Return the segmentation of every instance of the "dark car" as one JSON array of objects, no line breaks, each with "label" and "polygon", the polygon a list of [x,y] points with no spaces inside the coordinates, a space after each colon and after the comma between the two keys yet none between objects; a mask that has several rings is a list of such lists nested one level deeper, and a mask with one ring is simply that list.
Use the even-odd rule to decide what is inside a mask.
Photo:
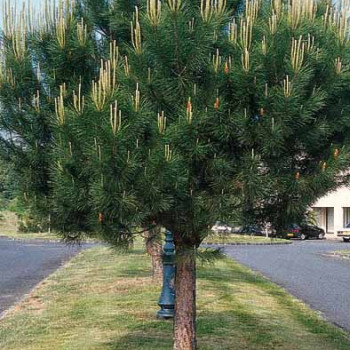
[{"label": "dark car", "polygon": [[302,240],[308,239],[310,238],[323,239],[325,235],[325,231],[323,229],[313,225],[303,224],[300,225],[296,224],[291,224],[286,228],[285,233],[286,238],[299,238]]},{"label": "dark car", "polygon": [[265,236],[265,234],[263,230],[260,226],[256,225],[246,225],[242,227],[237,233],[242,234],[248,234],[258,236]]}]

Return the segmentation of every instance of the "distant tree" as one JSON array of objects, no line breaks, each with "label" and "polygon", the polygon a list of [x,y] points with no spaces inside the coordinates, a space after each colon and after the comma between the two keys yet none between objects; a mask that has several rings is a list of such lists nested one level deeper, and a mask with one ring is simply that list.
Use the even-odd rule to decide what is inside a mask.
[{"label": "distant tree", "polygon": [[13,174],[13,170],[11,165],[12,164],[4,162],[0,157],[0,210],[7,210],[11,201],[15,197],[14,188],[15,185],[12,178]]},{"label": "distant tree", "polygon": [[[98,71],[100,60],[108,56],[111,40],[122,44],[131,43],[130,24],[135,7],[134,1],[95,1],[88,0],[75,2],[73,7],[71,2],[59,1],[56,10],[53,2],[45,3],[46,8],[40,13],[43,26],[39,28],[29,25],[38,21],[37,14],[25,8],[19,14],[11,2],[5,2],[3,18],[4,29],[2,34],[0,88],[1,111],[0,116],[0,141],[2,146],[4,163],[13,166],[12,181],[16,196],[16,200],[13,206],[22,221],[21,230],[44,230],[56,228],[56,222],[60,222],[60,213],[66,221],[75,221],[71,231],[88,232],[95,228],[90,226],[87,214],[89,210],[89,192],[86,186],[89,178],[85,176],[70,177],[70,181],[74,180],[75,192],[70,197],[74,200],[64,202],[62,211],[55,210],[52,205],[53,189],[50,183],[50,172],[56,162],[52,155],[52,116],[58,106],[56,97],[61,91],[68,96],[74,92],[84,94],[91,89],[91,83]],[[152,258],[154,263],[159,263],[160,256],[155,256],[156,251],[160,252],[159,246],[160,230],[157,238],[154,230],[147,242],[147,252],[153,252]],[[153,267],[159,276],[159,265]],[[75,164],[70,171],[74,174],[74,166],[80,166]],[[74,240],[76,236],[69,237]]]},{"label": "distant tree", "polygon": [[[1,56],[0,75],[0,140],[5,161],[13,167],[13,181],[19,206],[27,209],[28,213],[39,226],[47,229],[52,214],[50,176],[50,170],[53,160],[51,156],[52,140],[52,127],[51,117],[55,112],[55,98],[59,93],[60,86],[69,85],[67,93],[71,93],[79,83],[82,93],[90,88],[91,81],[96,72],[96,65],[99,60],[97,53],[98,48],[92,37],[85,38],[87,26],[81,19],[81,14],[76,10],[76,18],[71,16],[73,10],[67,2],[60,1],[57,10],[52,2],[45,3],[47,7],[42,11],[45,24],[39,31],[33,24],[39,21],[35,13],[31,12],[29,8],[24,8],[20,13],[16,13],[16,7],[9,1],[4,5],[3,24],[0,51]],[[65,14],[65,22],[59,22]]]}]

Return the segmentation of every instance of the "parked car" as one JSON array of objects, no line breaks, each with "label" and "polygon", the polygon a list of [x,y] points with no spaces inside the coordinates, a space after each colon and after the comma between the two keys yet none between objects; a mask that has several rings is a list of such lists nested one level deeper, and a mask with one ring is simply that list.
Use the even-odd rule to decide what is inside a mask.
[{"label": "parked car", "polygon": [[301,228],[298,224],[288,224],[284,230],[282,230],[282,234],[278,234],[277,236],[278,236],[289,239],[290,238],[300,238],[300,234]]},{"label": "parked car", "polygon": [[303,240],[311,238],[323,239],[325,236],[325,232],[323,229],[313,225],[303,224],[299,225],[294,223],[289,225],[288,225],[285,231],[285,234],[286,238],[299,238]]},{"label": "parked car", "polygon": [[258,225],[244,225],[238,232],[238,233],[243,234],[249,234],[257,236],[265,236],[265,234],[262,228]]},{"label": "parked car", "polygon": [[338,237],[341,237],[342,238],[344,242],[350,242],[350,223],[348,224],[347,224],[343,230],[337,232]]},{"label": "parked car", "polygon": [[219,221],[217,221],[211,229],[213,231],[216,233],[231,233],[232,231],[232,227],[229,225],[223,222]]}]

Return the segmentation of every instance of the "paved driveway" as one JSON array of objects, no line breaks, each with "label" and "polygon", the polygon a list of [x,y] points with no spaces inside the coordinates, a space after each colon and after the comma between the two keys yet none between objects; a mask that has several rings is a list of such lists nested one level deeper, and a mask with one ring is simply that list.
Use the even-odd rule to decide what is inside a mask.
[{"label": "paved driveway", "polygon": [[225,248],[225,252],[231,257],[256,271],[258,271],[276,283],[282,286],[292,294],[305,302],[313,308],[317,310],[322,311],[325,317],[332,322],[350,331],[350,260],[345,260],[326,257],[322,254],[337,250],[350,250],[350,244],[341,242],[313,241],[294,241],[292,245],[260,246],[230,246]]},{"label": "paved driveway", "polygon": [[61,243],[55,243],[32,241],[15,241],[0,237],[0,314],[7,309],[17,301],[25,294],[29,292],[33,287],[78,252],[83,247],[77,247],[67,246]]}]

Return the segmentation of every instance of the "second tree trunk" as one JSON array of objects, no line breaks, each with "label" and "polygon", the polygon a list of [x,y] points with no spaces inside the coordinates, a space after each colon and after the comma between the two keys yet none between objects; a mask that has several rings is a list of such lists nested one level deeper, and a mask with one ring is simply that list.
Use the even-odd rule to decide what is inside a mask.
[{"label": "second tree trunk", "polygon": [[162,253],[161,234],[160,227],[158,226],[146,232],[146,236],[145,241],[147,253],[150,255],[152,264],[152,271],[153,277],[157,279],[161,279],[162,277],[163,266],[162,265]]}]

